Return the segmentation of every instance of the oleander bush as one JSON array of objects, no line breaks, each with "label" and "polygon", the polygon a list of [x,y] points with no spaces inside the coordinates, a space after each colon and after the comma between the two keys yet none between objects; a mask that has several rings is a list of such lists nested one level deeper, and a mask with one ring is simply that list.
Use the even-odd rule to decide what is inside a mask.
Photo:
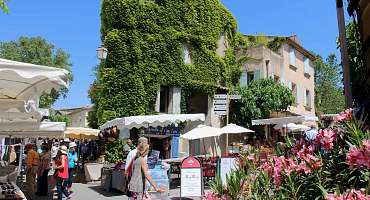
[{"label": "oleander bush", "polygon": [[[269,155],[265,158],[261,157],[261,149],[255,149],[248,153],[242,154],[240,159],[239,170],[232,172],[229,177],[235,176],[243,177],[239,182],[234,179],[228,179],[226,184],[224,185],[216,181],[211,184],[212,192],[206,195],[206,199],[317,199],[340,200],[348,199],[359,200],[370,200],[370,139],[368,127],[363,124],[361,120],[354,119],[351,108],[338,116],[333,124],[319,131],[315,139],[311,141],[304,139],[295,140],[286,136],[284,143],[278,143],[274,155]],[[242,190],[238,193],[234,193],[237,186]]]}]

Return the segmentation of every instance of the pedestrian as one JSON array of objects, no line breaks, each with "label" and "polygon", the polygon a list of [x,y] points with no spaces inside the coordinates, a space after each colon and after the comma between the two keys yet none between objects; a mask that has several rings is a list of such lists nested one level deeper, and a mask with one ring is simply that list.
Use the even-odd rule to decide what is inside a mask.
[{"label": "pedestrian", "polygon": [[139,145],[137,149],[137,153],[133,161],[132,168],[132,176],[128,186],[131,193],[132,199],[137,200],[150,200],[150,198],[149,194],[146,190],[146,181],[147,179],[156,192],[163,192],[165,191],[159,188],[158,188],[156,184],[153,180],[149,174],[148,170],[148,166],[145,160],[145,156],[147,156],[149,152],[149,145],[145,143],[143,143]]},{"label": "pedestrian", "polygon": [[[136,148],[132,150],[131,150],[127,156],[125,166],[125,174],[127,177],[128,173],[128,168],[131,163],[131,162],[135,157],[137,153],[137,148]],[[140,137],[138,140],[138,145],[143,144],[148,144],[148,139],[144,137]],[[145,156],[145,160],[147,160],[147,156]]]},{"label": "pedestrian", "polygon": [[59,154],[56,164],[56,168],[57,172],[56,176],[57,186],[58,200],[62,200],[63,194],[68,198],[66,199],[70,199],[70,197],[67,190],[66,189],[63,184],[68,178],[68,155],[67,157],[68,151],[67,153],[68,150],[66,146],[63,145],[60,147]]},{"label": "pedestrian", "polygon": [[78,159],[76,150],[76,146],[77,146],[75,142],[71,142],[69,145],[68,163],[68,178],[64,183],[64,187],[66,187],[69,194],[71,194],[72,193],[71,188],[72,187],[74,172],[75,174],[76,163]]},{"label": "pedestrian", "polygon": [[124,146],[124,151],[127,152],[131,151],[133,148],[134,150],[133,146],[134,148],[132,140],[130,139],[129,138]]},{"label": "pedestrian", "polygon": [[35,150],[33,145],[31,144],[27,144],[25,147],[25,148],[27,152],[27,160],[26,177],[27,193],[30,200],[35,199],[35,191],[36,175],[38,170],[39,160],[39,156],[37,152]]},{"label": "pedestrian", "polygon": [[51,155],[50,148],[48,144],[45,143],[41,145],[42,153],[40,156],[40,161],[38,171],[38,179],[37,181],[38,189],[36,194],[39,196],[48,196],[48,175],[50,168],[51,159]]}]

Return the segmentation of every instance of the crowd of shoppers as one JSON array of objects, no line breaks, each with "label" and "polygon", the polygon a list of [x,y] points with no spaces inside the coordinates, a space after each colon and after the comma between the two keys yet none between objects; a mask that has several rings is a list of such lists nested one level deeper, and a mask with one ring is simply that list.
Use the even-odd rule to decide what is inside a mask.
[{"label": "crowd of shoppers", "polygon": [[63,194],[68,200],[71,196],[72,190],[71,191],[74,174],[76,170],[78,158],[77,148],[77,144],[68,140],[63,140],[65,141],[51,143],[43,143],[40,148],[36,150],[36,145],[30,144],[25,145],[26,157],[26,186],[28,199],[37,199],[37,196],[48,196],[48,193],[51,183],[48,182],[51,180],[55,181],[58,195],[58,200],[62,200]]}]

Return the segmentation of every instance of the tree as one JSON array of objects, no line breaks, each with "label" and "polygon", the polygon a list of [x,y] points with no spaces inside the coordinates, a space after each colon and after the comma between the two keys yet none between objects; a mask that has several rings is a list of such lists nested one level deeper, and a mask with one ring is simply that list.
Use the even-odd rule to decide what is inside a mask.
[{"label": "tree", "polygon": [[341,112],[345,107],[345,101],[343,93],[343,86],[341,82],[342,81],[341,68],[340,64],[338,64],[336,56],[332,54],[324,61],[321,56],[317,56],[317,60],[315,62],[315,102],[316,112],[319,114],[323,113],[328,114],[330,113],[333,114]]},{"label": "tree", "polygon": [[[21,62],[23,62],[35,64],[49,66],[65,69],[70,72],[69,76],[69,80],[72,81],[73,77],[71,73],[71,64],[69,60],[69,54],[60,48],[56,49],[54,45],[48,42],[44,39],[40,37],[20,37],[17,41],[1,42],[0,45],[0,57],[3,58]],[[43,94],[40,98],[40,107],[46,108],[50,108],[55,101],[61,96],[65,97],[68,91],[68,88],[64,88],[60,91],[52,90],[50,94]]]},{"label": "tree", "polygon": [[0,0],[0,8],[4,13],[8,13],[9,11],[9,10],[6,3],[8,1],[6,0]]},{"label": "tree", "polygon": [[233,101],[231,104],[231,121],[237,124],[241,125],[250,126],[252,119],[268,118],[272,111],[283,111],[287,110],[288,106],[292,105],[295,100],[290,90],[286,87],[280,84],[275,82],[271,79],[261,79],[250,82],[246,87],[236,87],[233,92],[241,95],[243,97],[239,100]]}]

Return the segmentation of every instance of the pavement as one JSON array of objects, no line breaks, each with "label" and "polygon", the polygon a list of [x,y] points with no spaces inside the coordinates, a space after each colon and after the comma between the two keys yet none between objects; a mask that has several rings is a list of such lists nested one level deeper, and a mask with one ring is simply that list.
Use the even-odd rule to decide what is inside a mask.
[{"label": "pavement", "polygon": [[[71,196],[71,200],[124,200],[128,200],[128,197],[126,196],[121,192],[117,191],[113,191],[107,192],[101,185],[100,181],[96,182],[82,183],[73,183],[72,190],[73,190],[73,194]],[[151,196],[153,200],[189,200],[200,200],[200,198],[180,198],[180,189],[178,186],[174,186],[170,191],[170,193],[169,197],[164,195],[158,195],[154,194]],[[54,191],[54,195],[46,198],[47,197],[37,197],[36,200],[56,200],[57,198],[56,194]]]}]

